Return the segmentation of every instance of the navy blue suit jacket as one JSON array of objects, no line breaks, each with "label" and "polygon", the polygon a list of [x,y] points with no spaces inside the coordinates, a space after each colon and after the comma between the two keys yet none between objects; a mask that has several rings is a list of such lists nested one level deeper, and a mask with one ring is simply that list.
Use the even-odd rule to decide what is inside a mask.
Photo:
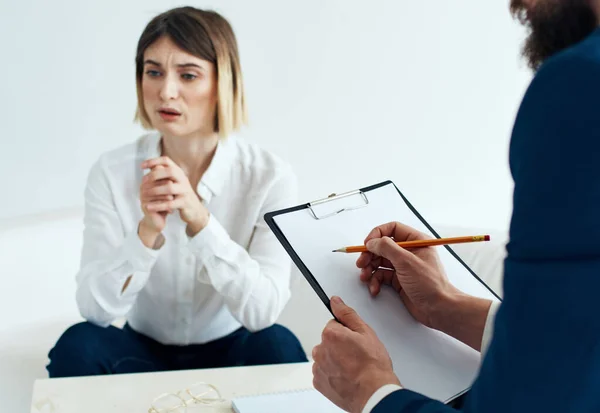
[{"label": "navy blue suit jacket", "polygon": [[[496,317],[492,341],[483,361],[480,373],[465,401],[462,411],[487,413],[528,412],[600,412],[600,30],[585,40],[547,60],[537,73],[526,92],[516,119],[510,144],[510,166],[514,184],[514,205],[504,272],[504,299]],[[451,412],[455,409],[408,390],[399,390],[386,397],[374,408],[373,413],[417,412],[422,413]]]}]

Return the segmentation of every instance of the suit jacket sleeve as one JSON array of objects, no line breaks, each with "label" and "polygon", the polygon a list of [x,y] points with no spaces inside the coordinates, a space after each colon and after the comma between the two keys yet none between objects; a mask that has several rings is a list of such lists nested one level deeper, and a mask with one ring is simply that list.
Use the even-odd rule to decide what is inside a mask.
[{"label": "suit jacket sleeve", "polygon": [[466,410],[470,412],[549,411],[600,411],[600,398],[595,396],[600,385],[600,321],[595,303],[600,289],[600,60],[596,48],[585,44],[555,57],[541,68],[525,96],[514,129],[510,152],[510,165],[514,180],[514,206],[505,266],[504,299],[496,317],[493,337],[478,378],[467,401]]},{"label": "suit jacket sleeve", "polygon": [[[504,276],[504,299],[495,319],[493,338],[482,364],[480,372],[466,400],[462,411],[494,413],[517,411],[570,411],[585,412],[600,411],[600,399],[596,395],[600,385],[600,321],[595,303],[600,289],[600,59],[596,47],[583,53],[581,46],[550,59],[540,70],[525,94],[513,131],[510,152],[510,164],[514,182],[514,204]],[[388,396],[372,412],[377,413],[419,412],[426,413],[452,411],[447,407],[407,390],[400,390]]]},{"label": "suit jacket sleeve", "polygon": [[402,389],[394,392],[385,397],[372,411],[372,413],[403,413],[408,412],[431,413],[456,413],[456,410],[440,402],[433,400],[415,392],[406,389]]}]

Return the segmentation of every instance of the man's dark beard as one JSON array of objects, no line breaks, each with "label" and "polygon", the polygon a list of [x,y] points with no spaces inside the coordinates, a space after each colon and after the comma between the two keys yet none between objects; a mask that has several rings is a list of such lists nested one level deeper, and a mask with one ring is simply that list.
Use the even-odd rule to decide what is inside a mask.
[{"label": "man's dark beard", "polygon": [[567,48],[579,42],[591,34],[598,27],[598,20],[589,0],[538,0],[534,6],[528,11],[522,0],[511,0],[511,12],[529,29],[529,35],[522,50],[522,55],[527,61],[530,68],[537,70],[546,59]]}]

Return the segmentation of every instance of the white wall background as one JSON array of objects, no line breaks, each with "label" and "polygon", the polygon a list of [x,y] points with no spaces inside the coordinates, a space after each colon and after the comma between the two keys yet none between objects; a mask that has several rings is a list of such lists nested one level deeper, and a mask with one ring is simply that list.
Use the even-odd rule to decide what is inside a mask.
[{"label": "white wall background", "polygon": [[[523,32],[507,13],[508,1],[467,0],[423,2],[388,0],[350,1],[346,0],[260,1],[225,0],[190,2],[194,6],[215,8],[230,20],[239,38],[252,122],[246,135],[289,160],[298,172],[303,202],[392,178],[429,221],[504,229],[509,221],[512,185],[507,164],[508,141],[515,112],[530,75],[517,56]],[[132,123],[135,104],[134,55],[137,39],[151,16],[181,3],[167,0],[121,1],[40,0],[18,1],[1,0],[0,7],[0,115],[3,132],[0,171],[3,178],[0,222],[9,223],[16,217],[81,206],[83,189],[88,169],[101,152],[134,140],[142,130]]]},{"label": "white wall background", "polygon": [[[252,123],[245,135],[287,159],[297,169],[303,202],[392,178],[429,222],[468,227],[507,228],[511,211],[512,185],[507,164],[508,142],[515,113],[530,75],[518,58],[523,32],[507,13],[508,1],[455,0],[451,1],[359,0],[217,0],[189,2],[194,6],[215,8],[230,20],[239,39]],[[45,356],[66,324],[75,318],[74,279],[78,264],[81,218],[69,211],[81,209],[87,172],[100,153],[136,139],[142,130],[132,122],[135,107],[134,54],[138,37],[152,16],[181,3],[169,0],[53,0],[0,0],[0,177],[0,273],[5,284],[0,293],[0,387],[6,411],[24,411],[30,404],[32,379],[44,375]],[[40,215],[71,219],[24,227],[20,224],[36,221]]]}]

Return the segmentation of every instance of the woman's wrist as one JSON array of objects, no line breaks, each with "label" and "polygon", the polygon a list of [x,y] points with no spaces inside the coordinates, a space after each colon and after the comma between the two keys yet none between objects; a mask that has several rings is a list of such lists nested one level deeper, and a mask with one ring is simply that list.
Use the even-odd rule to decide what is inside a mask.
[{"label": "woman's wrist", "polygon": [[144,245],[148,248],[156,249],[158,248],[157,244],[160,236],[161,236],[161,232],[153,228],[149,225],[147,223],[143,218],[138,225],[138,236]]},{"label": "woman's wrist", "polygon": [[188,223],[186,230],[187,235],[191,238],[195,236],[207,226],[209,221],[210,215],[208,211],[204,211],[200,213],[199,212],[198,217]]}]

